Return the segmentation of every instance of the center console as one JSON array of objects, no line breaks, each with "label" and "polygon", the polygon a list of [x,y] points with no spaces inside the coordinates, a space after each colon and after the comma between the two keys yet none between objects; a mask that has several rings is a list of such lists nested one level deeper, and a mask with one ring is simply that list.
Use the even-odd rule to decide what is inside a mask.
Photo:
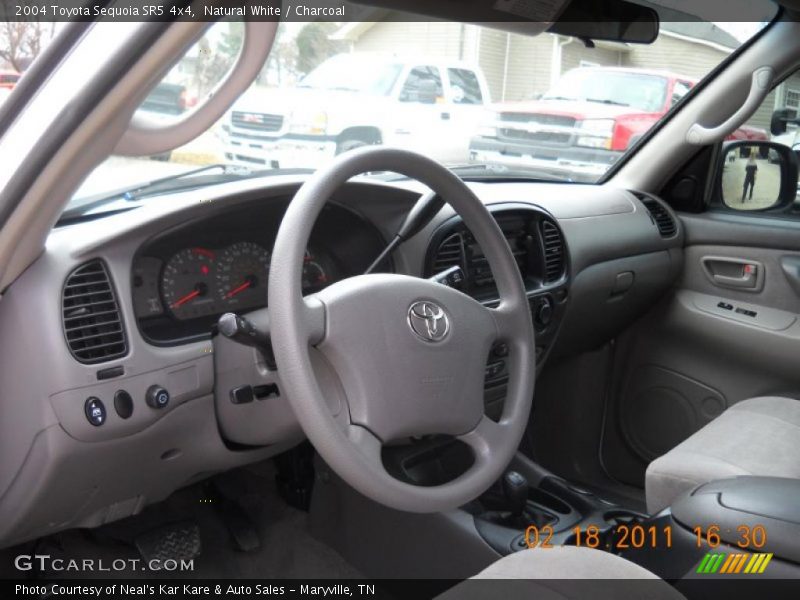
[{"label": "center console", "polygon": [[587,545],[585,535],[597,536],[598,547],[606,547],[608,537],[619,525],[644,522],[649,516],[622,506],[583,487],[573,484],[547,472],[524,457],[518,455],[510,470],[506,472],[499,482],[475,501],[463,508],[473,516],[476,529],[485,542],[502,556],[533,547],[556,547],[562,545]]},{"label": "center console", "polygon": [[659,544],[639,548],[625,548],[620,554],[666,579],[689,579],[732,576],[755,576],[772,579],[800,579],[800,479],[742,476],[707,483],[682,496],[668,509],[642,523],[644,527],[653,526],[658,532],[670,532],[669,545],[666,536],[662,535]]}]

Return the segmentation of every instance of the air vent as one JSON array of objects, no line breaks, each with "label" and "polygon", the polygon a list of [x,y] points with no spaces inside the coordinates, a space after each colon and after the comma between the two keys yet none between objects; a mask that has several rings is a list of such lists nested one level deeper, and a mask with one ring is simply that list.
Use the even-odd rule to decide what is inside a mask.
[{"label": "air vent", "polygon": [[563,276],[565,264],[564,247],[562,236],[557,226],[552,222],[544,219],[541,223],[542,233],[542,239],[544,250],[545,276],[545,283],[551,283],[556,282]]},{"label": "air vent", "polygon": [[461,234],[455,233],[445,238],[439,246],[434,256],[432,266],[433,274],[437,274],[454,266],[463,266],[463,246]]},{"label": "air vent", "polygon": [[635,194],[641,201],[650,213],[658,229],[661,236],[666,238],[671,237],[677,232],[677,226],[669,211],[657,200],[643,194]]},{"label": "air vent", "polygon": [[127,351],[127,344],[118,304],[109,275],[103,262],[96,260],[79,267],[70,273],[64,285],[62,296],[63,324],[66,339],[72,355],[79,361],[86,364],[100,363],[125,355]]}]

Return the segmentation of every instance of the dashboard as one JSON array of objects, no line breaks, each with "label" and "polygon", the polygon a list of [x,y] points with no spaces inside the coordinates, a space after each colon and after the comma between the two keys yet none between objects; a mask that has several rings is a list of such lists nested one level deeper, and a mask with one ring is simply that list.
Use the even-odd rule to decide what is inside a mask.
[{"label": "dashboard", "polygon": [[[255,325],[268,323],[267,288],[275,237],[288,204],[304,180],[300,175],[272,176],[187,191],[144,202],[133,210],[54,229],[48,238],[45,252],[6,290],[0,308],[0,327],[10,349],[0,361],[0,394],[11,401],[0,404],[0,455],[0,544],[10,545],[71,527],[89,527],[130,516],[178,489],[216,473],[274,456],[303,440],[303,433],[281,384],[281,370],[271,369],[258,350],[215,333],[218,317],[225,312],[245,313]],[[522,182],[471,182],[469,186],[494,215],[519,266],[536,328],[537,371],[551,358],[601,346],[650,308],[671,284],[682,266],[682,233],[677,220],[659,199],[612,187]],[[414,181],[365,178],[342,185],[319,215],[297,273],[307,294],[365,271],[385,247],[425,188]],[[461,290],[488,305],[497,301],[495,286],[480,247],[458,216],[446,205],[425,228],[402,245],[378,270],[426,278],[458,265],[464,272]],[[507,349],[498,344],[487,356],[484,393],[488,416],[503,406]],[[348,408],[322,349],[314,349],[314,366],[334,416]]]},{"label": "dashboard", "polygon": [[[288,198],[192,221],[157,236],[144,244],[133,261],[131,284],[134,313],[141,332],[150,342],[158,344],[178,344],[211,334],[218,317],[227,312],[242,313],[265,307],[267,303],[268,281],[273,246],[283,211],[288,203]],[[304,293],[314,293],[341,279],[363,273],[386,244],[375,227],[351,210],[332,203],[323,211],[312,234],[302,265],[297,265]],[[381,270],[389,270],[391,265],[381,265]]]}]

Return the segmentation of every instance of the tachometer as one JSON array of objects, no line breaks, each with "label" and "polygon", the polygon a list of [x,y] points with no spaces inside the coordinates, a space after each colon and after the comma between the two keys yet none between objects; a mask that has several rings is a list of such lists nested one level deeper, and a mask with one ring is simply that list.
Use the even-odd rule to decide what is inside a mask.
[{"label": "tachometer", "polygon": [[238,310],[266,305],[267,299],[267,284],[271,254],[267,249],[253,242],[239,242],[228,247],[221,253],[217,267],[217,292],[225,307],[229,310]]},{"label": "tachometer", "polygon": [[182,250],[169,259],[162,272],[161,285],[164,303],[177,319],[187,319],[210,315],[215,312],[215,301],[213,293],[214,285],[215,257],[213,251],[203,248],[196,247]]}]

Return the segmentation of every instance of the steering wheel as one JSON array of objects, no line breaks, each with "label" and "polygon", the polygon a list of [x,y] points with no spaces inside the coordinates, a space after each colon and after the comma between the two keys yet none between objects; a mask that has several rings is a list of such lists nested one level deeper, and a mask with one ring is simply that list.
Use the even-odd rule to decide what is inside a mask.
[{"label": "steering wheel", "polygon": [[[271,337],[281,385],[303,430],[323,459],[346,482],[367,497],[392,508],[419,513],[436,512],[461,506],[481,494],[499,477],[514,455],[526,426],[532,402],[535,373],[535,345],[529,305],[518,268],[502,232],[485,206],[457,176],[435,161],[410,151],[374,146],[347,152],[309,178],[294,196],[280,226],[272,255],[268,292]],[[394,171],[426,184],[456,210],[481,246],[493,273],[501,301],[496,308],[488,308],[462,292],[429,280],[397,274],[358,275],[335,283],[316,294],[302,297],[301,267],[312,227],[331,194],[353,176],[374,171]],[[475,457],[469,469],[453,480],[437,486],[418,486],[395,479],[385,468],[380,455],[384,443],[427,434],[448,434],[470,446]],[[498,341],[508,344],[508,387],[501,418],[496,422],[484,415],[483,387],[485,366],[492,345]],[[334,419],[313,366],[311,345],[320,351],[339,379],[347,407]]]}]

